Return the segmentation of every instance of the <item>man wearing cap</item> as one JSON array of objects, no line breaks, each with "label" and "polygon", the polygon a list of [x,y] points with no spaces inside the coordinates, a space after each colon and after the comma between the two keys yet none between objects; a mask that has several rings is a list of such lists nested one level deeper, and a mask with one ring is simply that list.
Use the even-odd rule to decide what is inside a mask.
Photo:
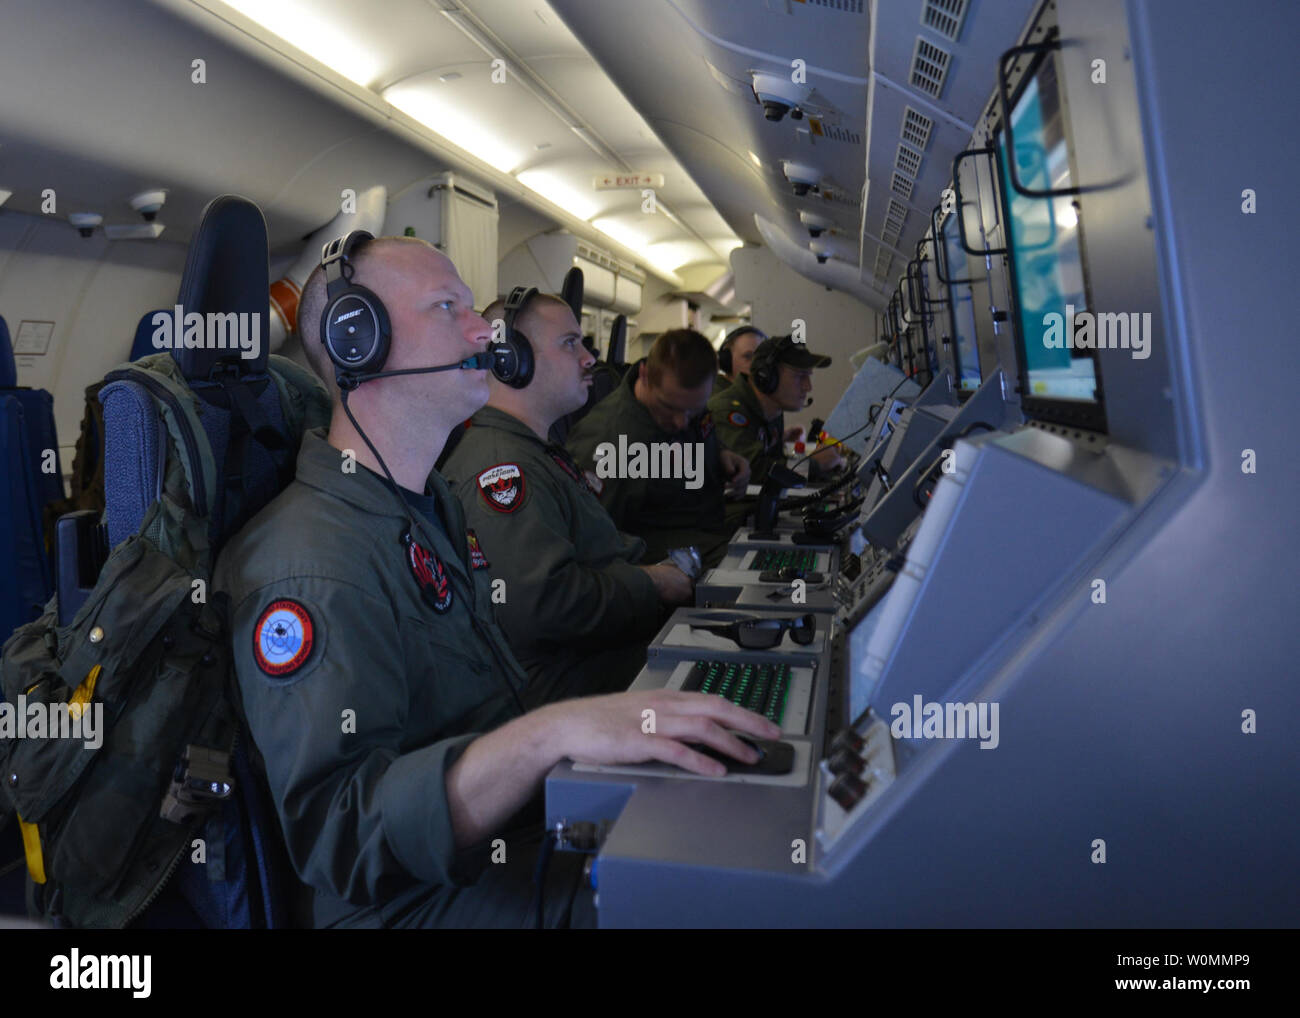
[{"label": "man wearing cap", "polygon": [[[708,405],[720,439],[725,446],[748,459],[751,465],[751,483],[761,483],[773,464],[785,464],[784,442],[788,436],[784,428],[784,412],[804,409],[812,389],[812,370],[830,365],[830,358],[810,351],[787,335],[764,340],[755,351],[748,373],[740,373],[728,388],[715,392]],[[843,462],[837,449],[830,447],[816,453],[812,459],[824,470],[830,470]]]},{"label": "man wearing cap", "polygon": [[719,371],[715,377],[713,392],[718,393],[731,386],[741,374],[748,374],[754,354],[759,344],[768,338],[764,332],[750,325],[743,325],[729,332],[718,349],[718,359]]}]

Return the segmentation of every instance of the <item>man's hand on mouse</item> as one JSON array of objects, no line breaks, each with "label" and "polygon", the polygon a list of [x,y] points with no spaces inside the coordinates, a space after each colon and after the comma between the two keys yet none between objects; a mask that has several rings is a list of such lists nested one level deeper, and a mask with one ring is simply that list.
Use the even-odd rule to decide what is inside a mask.
[{"label": "man's hand on mouse", "polygon": [[[638,763],[657,759],[704,776],[723,776],[727,768],[721,763],[687,747],[686,742],[704,743],[746,764],[757,763],[760,754],[725,729],[730,728],[759,738],[776,739],[782,734],[779,726],[714,694],[680,692],[659,689],[572,700],[547,706],[540,711],[551,712],[561,754],[576,762],[595,764]],[[646,730],[652,717],[653,733]]]}]

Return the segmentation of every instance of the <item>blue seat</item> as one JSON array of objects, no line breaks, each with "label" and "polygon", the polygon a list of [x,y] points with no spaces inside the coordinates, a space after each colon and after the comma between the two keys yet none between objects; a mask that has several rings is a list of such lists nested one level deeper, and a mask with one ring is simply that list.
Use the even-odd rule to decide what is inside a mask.
[{"label": "blue seat", "polygon": [[0,585],[0,642],[7,639],[14,629],[38,617],[53,592],[53,558],[43,530],[43,506],[64,496],[52,399],[48,391],[18,387],[15,363],[7,323],[0,317],[0,458],[0,574],[6,578]]},{"label": "blue seat", "polygon": [[[214,552],[289,481],[295,450],[288,449],[278,388],[267,371],[269,266],[266,227],[260,208],[243,197],[221,196],[209,203],[191,243],[177,301],[185,312],[259,314],[258,357],[245,359],[238,350],[181,349],[171,351],[198,402],[199,417],[217,464],[218,493],[208,531]],[[242,739],[231,757],[237,791],[217,815],[208,832],[209,865],[184,867],[137,924],[144,927],[280,928],[291,924],[291,896],[298,885],[287,858],[265,780],[253,765]],[[104,413],[105,520],[110,548],[138,531],[145,514],[162,490],[167,451],[167,430],[153,399],[137,381],[115,380],[99,391]],[[152,315],[149,311],[137,329],[133,360],[143,340],[152,355]]]},{"label": "blue seat", "polygon": [[153,319],[154,315],[160,313],[171,315],[175,312],[170,309],[161,309],[157,311],[147,311],[139,320],[128,360],[133,362],[157,352],[152,341],[155,330]]}]

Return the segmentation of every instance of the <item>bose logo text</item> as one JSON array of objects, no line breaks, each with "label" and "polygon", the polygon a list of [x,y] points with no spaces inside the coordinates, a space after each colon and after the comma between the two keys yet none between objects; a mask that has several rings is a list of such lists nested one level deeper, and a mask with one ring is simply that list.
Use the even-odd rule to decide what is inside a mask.
[{"label": "bose logo text", "polygon": [[335,319],[334,324],[337,325],[344,321],[362,314],[364,309],[357,309],[344,314]]}]

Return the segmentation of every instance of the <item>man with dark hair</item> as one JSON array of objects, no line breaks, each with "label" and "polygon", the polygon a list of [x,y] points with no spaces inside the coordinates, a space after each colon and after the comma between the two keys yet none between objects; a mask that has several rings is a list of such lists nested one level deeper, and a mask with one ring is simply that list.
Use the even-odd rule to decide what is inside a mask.
[{"label": "man with dark hair", "polygon": [[[491,378],[489,403],[472,417],[465,435],[440,469],[460,500],[475,537],[493,552],[486,572],[497,588],[493,598],[496,617],[529,677],[528,702],[547,702],[571,696],[625,690],[645,662],[646,648],[670,607],[692,601],[691,579],[672,563],[641,565],[646,542],[620,532],[565,447],[546,440],[554,421],[584,404],[596,359],[580,340],[578,324],[568,304],[556,295],[532,295],[515,316],[514,327],[528,338],[535,360],[534,378],[523,388],[514,388]],[[497,300],[483,312],[489,322],[504,321],[505,301]],[[512,487],[499,491],[493,483],[507,476]]]},{"label": "man with dark hair", "polygon": [[[831,358],[813,353],[787,335],[764,340],[757,348],[749,370],[739,375],[730,387],[714,393],[708,404],[722,444],[750,460],[753,482],[761,482],[774,464],[786,465],[784,442],[791,438],[784,428],[784,413],[804,409],[812,389],[812,370],[830,365]],[[836,448],[830,447],[815,453],[813,459],[822,469],[829,470],[843,462]],[[803,429],[790,429],[800,435]]]},{"label": "man with dark hair", "polygon": [[620,529],[646,539],[648,560],[662,560],[672,549],[696,545],[706,566],[722,559],[730,533],[725,514],[724,487],[742,494],[750,473],[746,460],[719,445],[707,408],[717,359],[706,338],[691,329],[676,329],[658,336],[648,356],[630,369],[618,389],[591,410],[569,435],[568,449],[588,473],[600,499]]},{"label": "man with dark hair", "polygon": [[748,374],[755,351],[760,343],[768,337],[760,330],[748,324],[732,330],[724,339],[718,350],[719,373],[716,377],[713,391],[715,394],[730,386],[741,374]]},{"label": "man with dark hair", "polygon": [[[433,467],[451,429],[484,404],[489,395],[487,372],[476,365],[492,334],[450,260],[426,242],[412,238],[379,238],[344,257],[345,278],[385,306],[392,339],[382,369],[406,374],[347,378],[347,403],[336,384],[331,426],[304,434],[293,482],[224,547],[213,584],[230,597],[234,662],[249,732],[261,758],[292,865],[315,893],[312,919],[316,926],[525,926],[533,921],[533,869],[540,847],[540,792],[545,774],[561,760],[613,764],[658,759],[717,777],[725,768],[684,743],[705,743],[751,764],[759,756],[721,726],[775,739],[777,727],[717,696],[661,690],[576,699],[524,712],[517,703],[527,681],[492,616],[490,583],[480,560],[497,552],[469,544],[462,508]],[[581,858],[556,853],[546,900],[549,925],[594,923],[591,891],[580,889]],[[322,268],[306,285],[299,325],[305,351],[323,377],[335,378],[335,363],[323,354],[320,318],[329,301]],[[656,735],[641,729],[646,709],[655,711]],[[330,326],[343,329],[359,308],[335,316]]]}]

